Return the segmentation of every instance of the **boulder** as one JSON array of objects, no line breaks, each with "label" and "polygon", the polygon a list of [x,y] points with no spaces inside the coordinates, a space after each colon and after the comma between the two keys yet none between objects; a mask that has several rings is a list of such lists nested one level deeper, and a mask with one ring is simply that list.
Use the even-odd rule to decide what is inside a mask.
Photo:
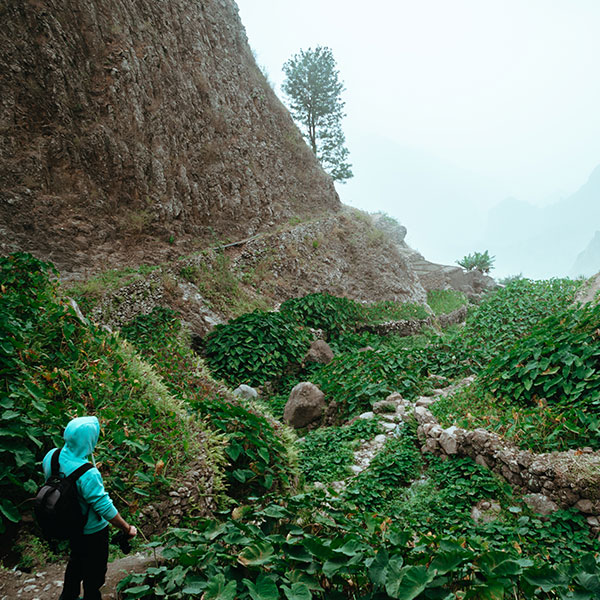
[{"label": "boulder", "polygon": [[321,339],[317,339],[311,343],[310,347],[304,358],[304,362],[310,362],[322,364],[328,364],[333,360],[334,356],[333,352],[327,342]]},{"label": "boulder", "polygon": [[292,389],[289,399],[285,405],[283,418],[285,423],[296,429],[302,428],[320,420],[326,407],[325,396],[323,392],[315,385],[309,382],[301,382]]},{"label": "boulder", "polygon": [[242,398],[247,400],[251,400],[257,398],[258,394],[256,390],[250,386],[245,384],[241,384],[240,386],[233,391],[234,395]]}]

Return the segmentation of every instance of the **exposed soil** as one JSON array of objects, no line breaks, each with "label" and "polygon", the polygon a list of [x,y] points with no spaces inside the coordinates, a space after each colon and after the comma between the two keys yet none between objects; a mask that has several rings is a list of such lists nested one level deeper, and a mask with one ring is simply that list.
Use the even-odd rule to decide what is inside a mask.
[{"label": "exposed soil", "polygon": [[[66,562],[56,562],[32,573],[23,573],[19,571],[0,570],[0,600],[56,600],[62,591],[63,578]],[[155,557],[151,554],[140,552],[115,560],[109,564],[105,584],[102,590],[104,600],[117,600],[116,586],[125,575],[144,571],[148,567],[156,564]]]}]

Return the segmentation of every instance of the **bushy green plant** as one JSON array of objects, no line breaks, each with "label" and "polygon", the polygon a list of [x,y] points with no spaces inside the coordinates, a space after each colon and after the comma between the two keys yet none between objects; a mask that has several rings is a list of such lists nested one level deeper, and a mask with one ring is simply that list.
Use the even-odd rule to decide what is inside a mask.
[{"label": "bushy green plant", "polygon": [[330,337],[335,336],[344,331],[353,329],[360,316],[360,305],[351,299],[335,296],[325,293],[313,293],[303,297],[290,299],[282,303],[280,310],[281,314],[286,315],[295,320],[301,325],[322,330]]},{"label": "bushy green plant", "polygon": [[208,366],[216,376],[233,385],[244,383],[256,386],[283,376],[289,368],[299,364],[308,349],[311,339],[310,332],[293,321],[286,315],[278,313],[255,312],[237,318],[224,325],[219,325],[207,336],[205,355]]},{"label": "bushy green plant", "polygon": [[492,393],[526,404],[533,404],[542,399],[550,403],[573,407],[577,406],[586,412],[596,413],[600,407],[600,371],[598,367],[600,354],[600,305],[593,306],[588,304],[582,307],[568,309],[541,321],[528,335],[520,340],[510,349],[492,361],[484,374],[483,379]]},{"label": "bushy green plant", "polygon": [[457,263],[468,271],[477,269],[483,273],[488,273],[493,268],[493,264],[495,260],[495,257],[489,255],[488,250],[486,250],[482,253],[478,252],[464,256],[461,260],[456,261]]}]

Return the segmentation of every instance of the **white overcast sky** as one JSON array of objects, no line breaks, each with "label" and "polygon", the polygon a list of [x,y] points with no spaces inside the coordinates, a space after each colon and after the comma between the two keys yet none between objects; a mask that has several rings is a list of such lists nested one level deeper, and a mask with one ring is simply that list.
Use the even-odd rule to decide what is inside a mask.
[{"label": "white overcast sky", "polygon": [[[377,189],[379,184],[362,180],[374,174],[373,163],[379,160],[376,140],[384,140],[406,156],[412,152],[427,161],[458,169],[467,180],[470,174],[482,190],[481,207],[486,209],[508,194],[533,203],[547,203],[577,190],[600,162],[600,0],[317,0],[237,0],[242,20],[259,63],[265,68],[278,91],[283,78],[281,64],[300,49],[322,45],[331,47],[345,84],[346,117],[343,124],[355,173],[354,181],[338,188],[343,201],[346,191],[351,203],[372,210],[380,207],[403,220],[399,210],[390,209],[389,199],[373,197],[361,201],[356,190]],[[366,152],[365,139],[375,144]],[[419,189],[414,189],[415,200],[419,201]]]}]

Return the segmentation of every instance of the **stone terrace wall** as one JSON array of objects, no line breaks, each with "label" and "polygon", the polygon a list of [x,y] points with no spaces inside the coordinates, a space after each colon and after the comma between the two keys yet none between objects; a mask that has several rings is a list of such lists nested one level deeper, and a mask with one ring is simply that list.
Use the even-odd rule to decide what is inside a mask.
[{"label": "stone terrace wall", "polygon": [[[422,397],[414,404],[397,394],[390,395],[381,405],[382,411],[376,404],[374,410],[387,420],[400,421],[415,418],[418,424],[417,434],[422,444],[422,451],[444,457],[463,456],[471,458],[478,464],[490,469],[505,479],[513,488],[526,495],[524,499],[535,510],[544,514],[562,508],[574,507],[585,515],[593,533],[600,534],[600,452],[594,452],[591,448],[538,454],[520,449],[510,442],[484,429],[467,430],[453,426],[444,430],[428,408],[436,399],[451,390],[436,390],[437,397]],[[395,407],[395,413],[389,413],[390,406]]]}]

